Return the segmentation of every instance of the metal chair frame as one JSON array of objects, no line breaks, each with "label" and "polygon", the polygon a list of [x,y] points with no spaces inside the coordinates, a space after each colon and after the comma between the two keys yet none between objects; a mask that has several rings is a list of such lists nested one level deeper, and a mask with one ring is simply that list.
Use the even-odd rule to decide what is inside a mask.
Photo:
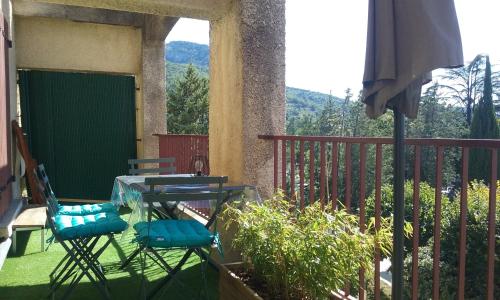
[{"label": "metal chair frame", "polygon": [[85,276],[89,279],[92,284],[97,287],[103,298],[110,300],[111,296],[104,273],[104,269],[98,260],[101,255],[114,239],[113,233],[104,234],[109,238],[101,247],[96,247],[99,240],[103,235],[99,235],[87,237],[79,237],[72,239],[62,239],[55,228],[50,208],[47,209],[49,226],[55,238],[65,250],[66,254],[49,275],[50,280],[49,285],[49,297],[55,298],[56,292],[63,287],[63,284],[69,280],[71,280],[61,299],[68,299],[76,286],[81,280]]},{"label": "metal chair frame", "polygon": [[[143,193],[143,202],[148,205],[148,212],[147,216],[148,228],[148,236],[154,209],[153,203],[157,203],[205,200],[217,200],[216,210],[205,226],[208,230],[214,222],[224,202],[228,197],[224,198],[223,184],[228,180],[227,176],[208,176],[206,177],[149,177],[145,179],[145,184],[149,186],[149,191]],[[155,297],[160,290],[171,281],[193,253],[199,256],[202,262],[202,275],[206,291],[207,290],[206,275],[205,274],[208,262],[208,255],[203,252],[203,247],[150,247],[149,245],[139,242],[139,248],[134,256],[141,252],[145,251],[146,255],[150,257],[161,267],[168,273],[147,295],[147,299],[151,299]],[[193,184],[208,185],[216,185],[208,190],[202,190],[195,188],[191,191],[188,190],[180,192],[176,191],[169,192],[168,189],[164,192],[158,192],[154,190],[155,185],[160,185],[164,186],[173,185],[195,185]],[[179,260],[175,266],[170,266],[163,258],[156,249],[167,250],[175,250],[182,249],[187,251],[183,257]],[[130,256],[128,262],[134,257]],[[212,245],[206,245],[207,247]]]},{"label": "metal chair frame", "polygon": [[[162,173],[167,174],[176,174],[175,160],[176,161],[175,157],[166,157],[164,158],[160,158],[138,159],[128,159],[128,163],[130,166],[129,175],[150,174],[158,174]],[[140,164],[158,164],[158,168],[135,168]],[[160,167],[160,163],[164,163],[170,165],[166,167]]]},{"label": "metal chair frame", "polygon": [[[174,157],[166,157],[162,158],[158,158],[136,159],[129,159],[128,163],[130,167],[129,171],[129,175],[157,174],[175,174],[177,170],[175,166],[176,158]],[[172,219],[176,219],[175,206],[168,205],[168,203],[162,203],[160,208],[154,210],[156,217],[160,219],[168,218]],[[158,168],[140,168],[140,164],[158,164]],[[166,167],[162,167],[159,165],[163,163],[169,165]]]},{"label": "metal chair frame", "polygon": [[[68,299],[76,286],[85,275],[93,285],[95,285],[103,297],[106,299],[111,299],[109,288],[104,273],[104,269],[98,259],[104,251],[111,243],[114,239],[114,234],[119,232],[110,232],[105,234],[81,237],[77,237],[72,239],[65,239],[61,237],[54,223],[54,218],[57,213],[49,201],[54,194],[44,169],[43,165],[39,165],[36,173],[37,185],[42,195],[44,196],[47,203],[47,222],[55,240],[65,249],[66,254],[60,261],[49,275],[49,297],[55,298],[57,291],[62,288],[64,283],[71,280],[61,299]],[[102,246],[97,247],[98,242],[102,236],[107,236],[107,240]]]}]

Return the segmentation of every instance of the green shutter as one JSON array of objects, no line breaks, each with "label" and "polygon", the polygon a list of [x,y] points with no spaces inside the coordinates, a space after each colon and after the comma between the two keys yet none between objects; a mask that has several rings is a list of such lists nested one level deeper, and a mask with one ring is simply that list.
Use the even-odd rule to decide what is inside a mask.
[{"label": "green shutter", "polygon": [[115,177],[127,173],[128,168],[127,159],[136,157],[135,110],[135,90],[134,77],[99,74],[51,72],[41,71],[19,71],[19,78],[23,127],[28,135],[28,142],[34,158],[45,165],[50,179],[57,196],[62,198],[109,200]]}]

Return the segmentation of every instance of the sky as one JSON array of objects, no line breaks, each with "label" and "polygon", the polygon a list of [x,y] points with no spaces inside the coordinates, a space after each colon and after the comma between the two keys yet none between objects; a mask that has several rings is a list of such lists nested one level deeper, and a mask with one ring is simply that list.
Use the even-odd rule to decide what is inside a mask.
[{"label": "sky", "polygon": [[[351,88],[355,93],[363,87],[361,83],[364,69],[368,0],[342,1],[320,0],[286,0],[286,85],[288,86],[326,93],[341,97],[345,94],[346,88]],[[500,64],[500,45],[498,15],[500,11],[500,0],[455,0],[456,9],[460,27],[465,61],[470,61],[479,53],[489,54],[492,64]],[[165,41],[184,40],[204,44],[209,44],[209,22],[190,19],[180,19]]]}]

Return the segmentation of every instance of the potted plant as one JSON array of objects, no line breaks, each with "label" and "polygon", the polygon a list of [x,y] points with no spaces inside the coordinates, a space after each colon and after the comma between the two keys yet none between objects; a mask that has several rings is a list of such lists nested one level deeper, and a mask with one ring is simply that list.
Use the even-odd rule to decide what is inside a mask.
[{"label": "potted plant", "polygon": [[[282,193],[278,193],[262,204],[246,203],[237,207],[233,204],[225,209],[224,216],[229,219],[225,226],[236,225],[237,229],[233,241],[233,246],[242,252],[243,264],[223,266],[220,271],[220,291],[221,299],[240,299],[328,299],[333,292],[344,288],[347,281],[355,289],[358,282],[359,269],[363,268],[368,275],[372,272],[374,249],[377,243],[383,253],[388,254],[392,243],[391,225],[389,219],[382,219],[380,230],[374,231],[374,220],[368,220],[364,234],[359,229],[358,217],[343,210],[333,210],[321,207],[319,203],[308,206],[302,211],[297,210],[290,202],[285,200]],[[262,298],[237,279],[238,274],[243,274],[247,283],[253,283],[259,294],[263,292]],[[234,294],[239,290],[244,294]]]}]

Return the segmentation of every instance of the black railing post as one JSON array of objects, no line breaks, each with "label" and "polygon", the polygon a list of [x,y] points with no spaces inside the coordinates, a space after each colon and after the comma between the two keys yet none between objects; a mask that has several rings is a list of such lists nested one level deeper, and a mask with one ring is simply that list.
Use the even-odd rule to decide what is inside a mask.
[{"label": "black railing post", "polygon": [[393,279],[392,284],[392,299],[403,299],[403,271],[404,249],[404,236],[403,232],[404,226],[404,170],[405,146],[404,140],[405,116],[401,112],[397,105],[395,105],[394,110],[394,217],[392,267],[392,275]]}]

